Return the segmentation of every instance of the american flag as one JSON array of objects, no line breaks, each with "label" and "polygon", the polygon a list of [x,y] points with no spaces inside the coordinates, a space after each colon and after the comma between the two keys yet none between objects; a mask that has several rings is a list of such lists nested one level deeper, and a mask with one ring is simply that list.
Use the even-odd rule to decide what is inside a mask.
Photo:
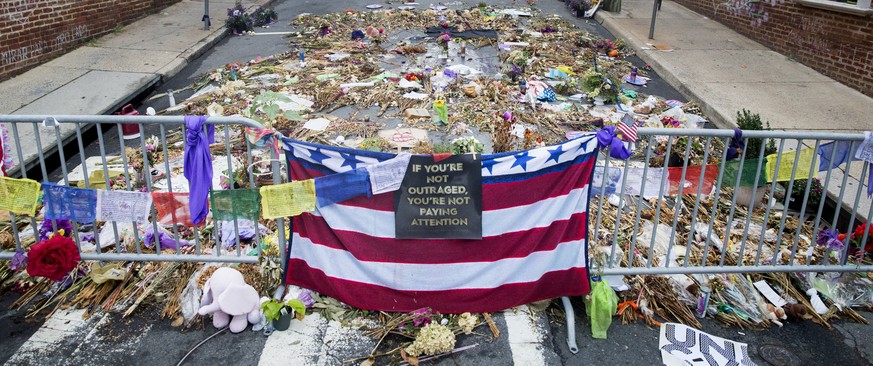
[{"label": "american flag", "polygon": [[621,121],[616,126],[617,131],[621,133],[623,141],[631,142],[635,142],[637,139],[637,128],[635,119],[626,113],[621,119]]},{"label": "american flag", "polygon": [[[496,311],[544,299],[585,294],[589,291],[587,264],[588,191],[596,158],[597,144],[593,132],[557,145],[522,151],[479,156],[482,162],[482,239],[395,239],[394,192],[358,197],[294,217],[285,279],[287,283],[298,285],[328,295],[355,307],[372,310],[409,311],[426,307],[445,313]],[[347,171],[390,159],[394,154],[349,149],[283,139],[291,180],[308,179]]]}]

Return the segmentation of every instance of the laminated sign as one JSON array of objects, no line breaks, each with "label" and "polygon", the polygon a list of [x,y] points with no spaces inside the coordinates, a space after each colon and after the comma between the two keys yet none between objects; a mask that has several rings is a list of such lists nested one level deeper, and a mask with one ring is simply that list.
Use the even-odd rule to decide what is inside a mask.
[{"label": "laminated sign", "polygon": [[399,190],[395,194],[395,216],[396,238],[437,238],[482,239],[482,175],[481,156],[476,160],[472,154],[456,155],[440,160],[432,156],[412,156]]}]

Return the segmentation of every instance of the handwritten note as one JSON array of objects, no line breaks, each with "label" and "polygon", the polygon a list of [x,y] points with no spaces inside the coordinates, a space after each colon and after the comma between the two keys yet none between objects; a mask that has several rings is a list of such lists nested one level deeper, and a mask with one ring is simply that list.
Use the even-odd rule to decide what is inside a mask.
[{"label": "handwritten note", "polygon": [[34,215],[36,208],[40,190],[40,183],[36,181],[28,179],[20,179],[0,177],[0,209],[21,214]]},{"label": "handwritten note", "polygon": [[377,194],[394,191],[398,190],[404,177],[412,155],[408,153],[403,153],[390,160],[367,166],[369,177],[371,184],[372,193]]},{"label": "handwritten note", "polygon": [[97,220],[102,221],[143,222],[148,222],[151,210],[152,196],[147,193],[122,191],[104,190],[97,190],[97,209],[96,214]]},{"label": "handwritten note", "polygon": [[299,181],[276,185],[266,186],[261,187],[260,190],[262,200],[263,218],[269,219],[300,215],[301,213],[315,210],[316,205],[314,180],[310,179],[309,180]]},{"label": "handwritten note", "polygon": [[856,151],[855,156],[856,159],[873,162],[873,132],[866,131],[864,140]]}]

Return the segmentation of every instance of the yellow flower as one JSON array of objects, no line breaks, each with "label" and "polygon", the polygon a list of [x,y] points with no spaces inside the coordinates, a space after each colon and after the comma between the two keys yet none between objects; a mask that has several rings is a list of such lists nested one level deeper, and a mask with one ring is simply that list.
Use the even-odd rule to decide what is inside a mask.
[{"label": "yellow flower", "polygon": [[436,99],[433,104],[435,108],[440,108],[444,106],[445,106],[445,100],[440,99]]}]

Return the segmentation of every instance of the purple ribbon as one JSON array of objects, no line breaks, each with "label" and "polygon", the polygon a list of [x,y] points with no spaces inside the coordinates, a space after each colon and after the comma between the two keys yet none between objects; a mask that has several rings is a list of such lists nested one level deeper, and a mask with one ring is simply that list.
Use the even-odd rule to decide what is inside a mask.
[{"label": "purple ribbon", "polygon": [[596,135],[600,149],[609,148],[609,153],[612,158],[623,160],[627,160],[634,152],[629,151],[622,140],[617,135],[615,131],[615,126],[606,126],[597,132]]}]

